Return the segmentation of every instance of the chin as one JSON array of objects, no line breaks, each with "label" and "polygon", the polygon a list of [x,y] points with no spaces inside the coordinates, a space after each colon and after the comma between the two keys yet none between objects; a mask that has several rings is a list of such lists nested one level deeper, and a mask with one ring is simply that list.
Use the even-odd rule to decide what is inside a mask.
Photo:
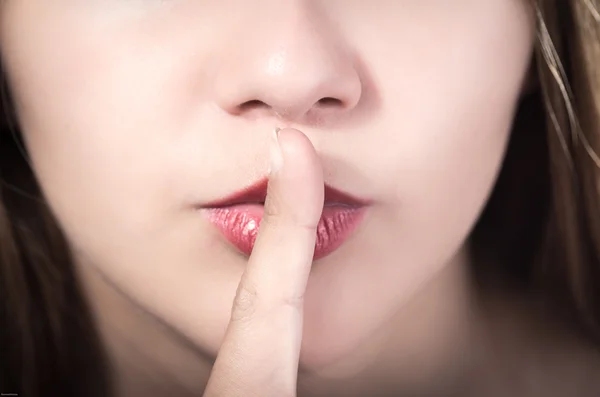
[{"label": "chin", "polygon": [[367,348],[370,340],[369,334],[349,324],[332,323],[328,324],[312,323],[310,316],[305,316],[305,326],[300,357],[300,371],[319,375],[331,378],[346,378],[351,377],[362,371],[372,361],[375,350]]}]

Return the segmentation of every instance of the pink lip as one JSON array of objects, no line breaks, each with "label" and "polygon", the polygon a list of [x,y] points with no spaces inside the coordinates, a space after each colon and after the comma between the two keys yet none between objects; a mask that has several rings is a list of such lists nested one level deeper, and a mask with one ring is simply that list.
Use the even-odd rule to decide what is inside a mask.
[{"label": "pink lip", "polygon": [[[263,205],[266,195],[268,180],[262,179],[256,183],[237,192],[227,197],[202,206],[210,221],[233,246],[247,256],[251,254],[260,226],[264,211]],[[314,255],[314,261],[330,254],[340,247],[349,237],[362,221],[369,201],[357,198],[329,186],[325,184],[325,204],[321,218],[317,228],[317,236]]]}]

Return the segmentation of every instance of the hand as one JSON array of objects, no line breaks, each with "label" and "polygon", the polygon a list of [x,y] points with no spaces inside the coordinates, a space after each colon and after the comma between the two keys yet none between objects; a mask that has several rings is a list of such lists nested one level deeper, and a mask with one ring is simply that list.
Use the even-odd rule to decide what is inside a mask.
[{"label": "hand", "polygon": [[306,136],[296,129],[279,130],[279,138],[273,138],[272,163],[264,214],[255,246],[239,285],[226,335],[218,355],[205,392],[205,397],[296,397],[297,378],[303,321],[303,299],[312,262],[316,238],[316,229],[323,209],[324,199],[324,184],[322,167],[314,148]]}]

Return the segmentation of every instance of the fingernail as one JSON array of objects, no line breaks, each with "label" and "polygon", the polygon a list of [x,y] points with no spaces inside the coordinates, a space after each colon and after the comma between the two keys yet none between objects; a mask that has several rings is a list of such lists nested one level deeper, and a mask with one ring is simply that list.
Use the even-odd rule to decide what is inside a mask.
[{"label": "fingernail", "polygon": [[283,165],[283,157],[279,143],[279,134],[280,128],[275,128],[273,132],[272,137],[270,144],[270,162],[269,175],[270,175],[280,170]]}]

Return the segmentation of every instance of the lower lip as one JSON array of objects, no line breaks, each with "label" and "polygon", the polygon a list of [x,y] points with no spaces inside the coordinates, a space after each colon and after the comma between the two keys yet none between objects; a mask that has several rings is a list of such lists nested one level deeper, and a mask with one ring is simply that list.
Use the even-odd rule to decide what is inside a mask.
[{"label": "lower lip", "polygon": [[[245,204],[226,207],[212,208],[206,209],[209,221],[217,228],[228,241],[242,253],[249,256],[252,251],[256,240],[264,210],[263,206],[258,204]],[[350,236],[364,218],[365,207],[352,207],[339,205],[341,206],[325,206],[317,228],[315,249],[313,260],[323,258],[338,249]]]}]

